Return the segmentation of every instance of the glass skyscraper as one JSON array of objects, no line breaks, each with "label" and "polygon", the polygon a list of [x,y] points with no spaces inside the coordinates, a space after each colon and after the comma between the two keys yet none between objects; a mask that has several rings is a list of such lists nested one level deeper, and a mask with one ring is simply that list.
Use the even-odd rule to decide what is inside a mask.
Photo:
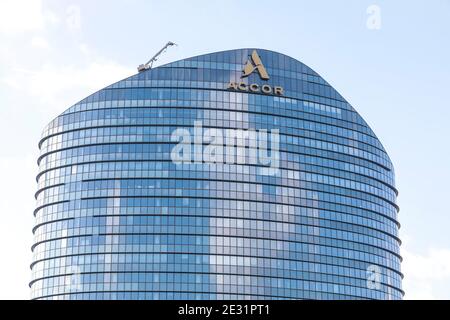
[{"label": "glass skyscraper", "polygon": [[301,62],[282,54],[262,49],[240,49],[202,55],[143,71],[100,90],[72,106],[46,126],[41,137],[36,199],[31,290],[33,299],[402,299],[398,223],[393,166],[384,148],[371,129],[350,104],[319,75]]}]

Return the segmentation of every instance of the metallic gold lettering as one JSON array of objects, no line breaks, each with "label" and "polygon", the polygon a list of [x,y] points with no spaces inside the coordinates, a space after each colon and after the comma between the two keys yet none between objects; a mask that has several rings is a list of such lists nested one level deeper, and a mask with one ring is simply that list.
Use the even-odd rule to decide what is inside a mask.
[{"label": "metallic gold lettering", "polygon": [[250,91],[254,92],[258,92],[259,90],[259,85],[257,84],[252,84],[249,86],[250,90]]},{"label": "metallic gold lettering", "polygon": [[275,86],[274,89],[274,93],[277,95],[283,95],[284,93],[284,92],[283,88],[279,86]]},{"label": "metallic gold lettering", "polygon": [[272,93],[272,88],[268,85],[266,84],[261,87],[262,92],[268,94]]},{"label": "metallic gold lettering", "polygon": [[230,82],[228,86],[228,89],[232,89],[237,90],[238,88],[236,83],[234,82]]},{"label": "metallic gold lettering", "polygon": [[253,93],[261,93],[268,94],[281,95],[279,96],[284,95],[284,90],[281,86],[277,86],[273,87],[267,84],[261,85],[255,83],[251,84],[248,85],[243,82],[238,83],[234,82],[230,82],[228,85],[227,89],[231,89],[237,91],[242,91],[247,92],[249,91]]},{"label": "metallic gold lettering", "polygon": [[248,89],[247,85],[243,82],[240,82],[239,85],[239,90],[243,91],[247,91]]}]

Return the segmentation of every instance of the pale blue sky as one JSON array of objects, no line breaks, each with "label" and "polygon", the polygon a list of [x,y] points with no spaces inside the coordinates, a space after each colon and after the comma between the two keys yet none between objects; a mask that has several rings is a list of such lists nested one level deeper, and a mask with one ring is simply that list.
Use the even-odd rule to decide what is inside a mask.
[{"label": "pale blue sky", "polygon": [[[92,92],[135,72],[137,65],[145,62],[169,40],[178,43],[178,47],[170,48],[157,64],[215,51],[244,47],[259,47],[284,53],[303,62],[319,73],[347,99],[366,120],[381,140],[395,164],[402,230],[406,298],[450,298],[450,215],[448,201],[450,197],[450,124],[450,115],[448,98],[450,81],[450,0],[410,1],[321,0],[311,1],[143,1],[79,1],[1,0],[0,5],[0,164],[2,182],[0,188],[0,257],[0,298],[29,298],[27,283],[30,277],[32,212],[34,205],[37,145],[41,130],[52,118]],[[369,29],[366,21],[372,17],[366,12],[372,4],[380,9],[380,29]]]}]

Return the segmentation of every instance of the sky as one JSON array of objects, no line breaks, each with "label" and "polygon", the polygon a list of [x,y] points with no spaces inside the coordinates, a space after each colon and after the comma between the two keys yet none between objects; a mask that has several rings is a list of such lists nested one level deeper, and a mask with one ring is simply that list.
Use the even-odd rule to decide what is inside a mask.
[{"label": "sky", "polygon": [[155,66],[200,54],[244,47],[264,48],[286,54],[310,66],[343,95],[365,119],[383,143],[395,166],[401,229],[405,299],[450,299],[450,185],[450,107],[448,98],[450,81],[450,0],[389,0],[241,1],[169,1],[130,0],[124,1],[0,0],[0,220],[0,299],[30,299],[29,289],[34,200],[36,185],[38,142],[43,127],[64,110],[91,93],[136,72],[136,67],[150,58],[169,40],[178,43],[161,56]]}]

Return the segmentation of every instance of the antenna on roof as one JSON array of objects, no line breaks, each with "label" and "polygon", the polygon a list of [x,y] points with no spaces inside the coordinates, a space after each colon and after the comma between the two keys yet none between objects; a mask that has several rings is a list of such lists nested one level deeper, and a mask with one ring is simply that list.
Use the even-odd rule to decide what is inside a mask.
[{"label": "antenna on roof", "polygon": [[178,45],[170,41],[166,43],[166,45],[153,56],[146,64],[142,64],[137,67],[138,71],[141,72],[152,68],[153,62],[155,62],[158,58],[168,47],[176,45]]}]

